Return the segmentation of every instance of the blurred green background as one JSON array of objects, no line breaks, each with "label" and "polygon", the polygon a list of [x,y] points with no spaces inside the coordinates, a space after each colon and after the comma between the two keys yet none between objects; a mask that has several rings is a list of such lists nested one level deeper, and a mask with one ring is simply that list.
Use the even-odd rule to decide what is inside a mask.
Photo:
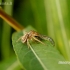
[{"label": "blurred green background", "polygon": [[[64,57],[66,60],[70,60],[70,0],[0,0],[0,3],[6,13],[10,15],[16,20],[24,27],[26,27],[30,25],[32,26],[41,34],[49,36],[53,38],[55,42],[55,46],[60,52]],[[12,41],[11,40],[12,34],[15,30],[10,26],[3,20],[0,17],[0,66],[1,70],[5,70],[5,69],[10,67],[12,64],[17,63],[16,69],[14,70],[18,70],[20,69],[19,63],[16,62],[16,56],[13,49],[12,45]],[[17,69],[17,66],[19,66],[19,68]]]}]

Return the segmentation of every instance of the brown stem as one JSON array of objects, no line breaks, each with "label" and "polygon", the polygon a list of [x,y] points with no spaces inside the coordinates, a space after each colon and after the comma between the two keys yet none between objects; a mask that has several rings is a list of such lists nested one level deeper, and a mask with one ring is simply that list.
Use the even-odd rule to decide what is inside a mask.
[{"label": "brown stem", "polygon": [[4,20],[17,31],[19,31],[23,29],[23,27],[15,20],[10,16],[4,12],[2,8],[0,6],[0,17]]}]

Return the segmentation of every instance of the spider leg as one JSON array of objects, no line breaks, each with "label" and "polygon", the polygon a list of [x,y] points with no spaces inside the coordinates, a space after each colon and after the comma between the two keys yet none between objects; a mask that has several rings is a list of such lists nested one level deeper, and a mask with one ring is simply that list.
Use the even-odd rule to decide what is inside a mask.
[{"label": "spider leg", "polygon": [[29,39],[27,39],[27,44],[29,49],[31,46],[29,42]]},{"label": "spider leg", "polygon": [[22,37],[21,37],[15,42],[19,42],[17,41],[21,40]]},{"label": "spider leg", "polygon": [[33,39],[39,42],[40,42],[40,43],[45,45],[43,42],[38,39],[34,37],[32,37]]}]

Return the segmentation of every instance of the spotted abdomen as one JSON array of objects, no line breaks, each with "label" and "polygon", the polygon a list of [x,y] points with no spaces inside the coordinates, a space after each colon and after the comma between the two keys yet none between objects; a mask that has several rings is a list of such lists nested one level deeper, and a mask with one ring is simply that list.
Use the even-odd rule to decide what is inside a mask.
[{"label": "spotted abdomen", "polygon": [[43,35],[40,36],[40,37],[45,40],[46,40],[50,41],[53,46],[55,46],[55,44],[54,40],[50,37]]}]

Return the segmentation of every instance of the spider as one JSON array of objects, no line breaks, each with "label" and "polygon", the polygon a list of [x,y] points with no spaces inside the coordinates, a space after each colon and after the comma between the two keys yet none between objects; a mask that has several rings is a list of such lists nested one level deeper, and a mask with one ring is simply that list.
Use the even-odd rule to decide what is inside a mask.
[{"label": "spider", "polygon": [[20,39],[22,43],[27,43],[29,49],[30,45],[29,40],[33,40],[34,39],[36,41],[40,42],[40,43],[45,45],[40,39],[39,41],[40,38],[46,40],[50,41],[54,46],[54,42],[53,39],[47,36],[43,35],[41,35],[35,31],[31,30],[31,31],[26,33],[17,40],[17,43]]}]

